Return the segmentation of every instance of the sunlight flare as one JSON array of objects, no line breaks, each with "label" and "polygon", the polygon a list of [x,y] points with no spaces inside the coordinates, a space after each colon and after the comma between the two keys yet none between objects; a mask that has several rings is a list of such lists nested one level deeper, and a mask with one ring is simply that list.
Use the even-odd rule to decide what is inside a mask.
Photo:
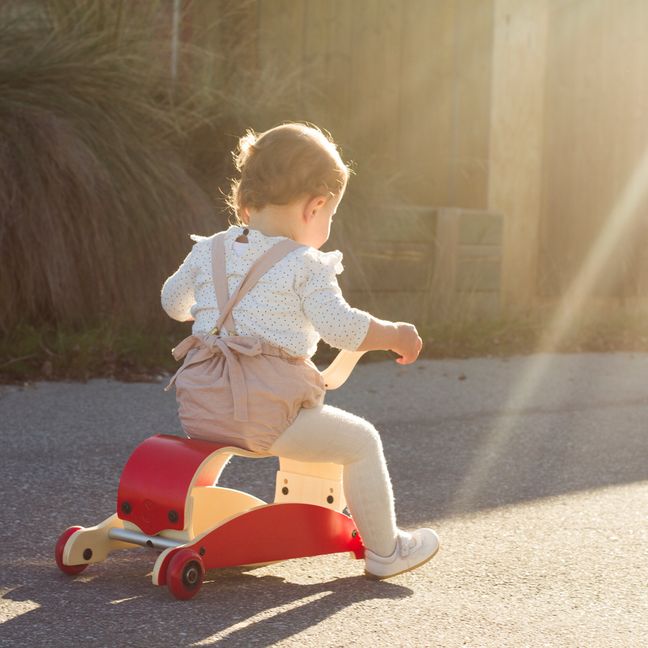
[{"label": "sunlight flare", "polygon": [[575,321],[605,270],[609,261],[636,220],[641,214],[640,207],[648,191],[648,153],[647,149],[620,194],[602,230],[575,278],[561,299],[554,315],[541,338],[538,348],[539,353],[531,357],[527,371],[513,389],[503,409],[503,413],[516,413],[498,418],[493,429],[484,442],[454,499],[452,510],[463,509],[471,504],[491,473],[492,469],[536,392],[542,383],[553,358],[551,354],[555,352],[572,329]]}]

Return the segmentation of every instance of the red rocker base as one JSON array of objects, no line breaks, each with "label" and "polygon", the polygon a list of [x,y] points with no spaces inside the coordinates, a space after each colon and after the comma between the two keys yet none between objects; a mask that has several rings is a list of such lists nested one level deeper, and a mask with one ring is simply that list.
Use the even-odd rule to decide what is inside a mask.
[{"label": "red rocker base", "polygon": [[364,546],[352,519],[342,512],[345,506],[342,485],[342,467],[334,464],[302,463],[281,458],[277,474],[275,500],[270,504],[244,492],[218,486],[217,482],[223,468],[232,455],[254,458],[267,456],[232,447],[160,434],[139,444],[128,461],[120,478],[116,514],[92,528],[70,527],[59,538],[55,549],[56,563],[65,574],[79,574],[88,564],[101,561],[114,551],[138,545],[162,550],[153,568],[153,584],[168,585],[170,592],[178,599],[190,599],[200,590],[205,570],[233,566],[247,566],[331,553],[350,552],[358,559],[364,557]]}]

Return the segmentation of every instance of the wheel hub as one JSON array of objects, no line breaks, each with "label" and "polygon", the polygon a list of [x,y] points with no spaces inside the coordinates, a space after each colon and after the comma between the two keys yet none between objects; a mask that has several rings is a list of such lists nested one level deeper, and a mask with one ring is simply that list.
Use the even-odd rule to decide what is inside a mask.
[{"label": "wheel hub", "polygon": [[194,561],[185,568],[183,575],[183,580],[185,584],[189,587],[195,587],[200,579],[200,570],[198,565]]}]

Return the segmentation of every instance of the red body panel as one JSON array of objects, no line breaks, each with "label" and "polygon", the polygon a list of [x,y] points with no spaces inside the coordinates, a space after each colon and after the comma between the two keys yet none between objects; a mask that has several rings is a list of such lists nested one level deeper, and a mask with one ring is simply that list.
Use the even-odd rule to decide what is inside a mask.
[{"label": "red body panel", "polygon": [[[196,472],[205,459],[224,446],[209,442],[166,435],[156,435],[142,442],[131,455],[121,475],[117,499],[117,513],[119,518],[134,523],[146,534],[154,535],[165,529],[183,530],[185,523],[185,503],[189,487]],[[202,470],[195,485],[200,486],[212,485],[216,477],[217,468]]]},{"label": "red body panel", "polygon": [[206,569],[255,564],[340,552],[353,552],[358,559],[364,557],[364,546],[351,517],[323,507],[309,504],[286,503],[263,506],[243,513],[213,529],[191,543],[170,551],[160,569],[159,585],[165,584],[167,567],[176,552],[186,547],[194,548],[201,556]]}]

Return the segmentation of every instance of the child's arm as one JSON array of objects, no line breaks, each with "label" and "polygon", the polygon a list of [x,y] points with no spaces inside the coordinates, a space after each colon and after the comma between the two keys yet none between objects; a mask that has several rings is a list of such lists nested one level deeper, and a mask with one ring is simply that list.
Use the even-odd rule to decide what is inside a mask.
[{"label": "child's arm", "polygon": [[364,311],[352,307],[345,301],[337,281],[336,275],[342,272],[341,253],[337,252],[323,253],[312,251],[305,257],[306,268],[311,271],[301,287],[302,306],[304,313],[324,340],[333,347],[355,351],[386,350],[394,351],[400,356],[396,361],[400,364],[409,364],[415,361],[422,347],[422,342],[414,326],[406,323],[381,320]]},{"label": "child's arm", "polygon": [[194,269],[190,259],[192,253],[190,252],[176,272],[166,280],[162,288],[161,295],[161,304],[166,313],[172,318],[179,321],[190,321],[194,319],[191,313],[191,307],[195,304],[194,283]]},{"label": "child's arm", "polygon": [[356,351],[385,350],[390,350],[402,357],[397,358],[396,362],[403,365],[412,363],[417,359],[422,347],[422,341],[415,327],[411,324],[400,322],[392,322],[380,320],[371,315],[369,327],[366,337]]}]

